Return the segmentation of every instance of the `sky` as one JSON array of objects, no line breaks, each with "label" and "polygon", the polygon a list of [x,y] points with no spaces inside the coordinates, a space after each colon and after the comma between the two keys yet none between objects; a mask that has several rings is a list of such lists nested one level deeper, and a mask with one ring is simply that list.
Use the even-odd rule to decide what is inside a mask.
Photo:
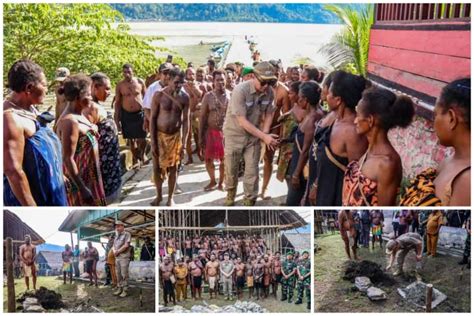
[{"label": "sky", "polygon": [[[17,210],[11,211],[20,217],[20,219],[33,229],[48,243],[62,246],[66,244],[71,245],[71,235],[72,234],[58,231],[59,227],[71,210],[64,210],[48,209],[46,210],[29,209],[25,210]],[[103,248],[97,243],[92,243],[98,250],[100,255],[104,254]],[[81,251],[86,245],[86,241],[81,241],[80,246]],[[73,234],[73,239],[75,245],[77,242],[76,234]]]}]

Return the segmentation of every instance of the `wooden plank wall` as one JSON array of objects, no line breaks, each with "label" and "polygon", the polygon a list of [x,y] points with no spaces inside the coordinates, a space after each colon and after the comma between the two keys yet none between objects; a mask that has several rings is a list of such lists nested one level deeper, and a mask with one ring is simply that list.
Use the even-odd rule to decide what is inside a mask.
[{"label": "wooden plank wall", "polygon": [[470,23],[468,29],[464,23],[453,24],[440,22],[439,20],[415,25],[408,25],[404,23],[394,23],[379,25],[375,24],[371,31],[370,40],[368,64],[369,77],[376,81],[383,80],[382,84],[387,84],[396,89],[416,97],[433,105],[443,86],[450,81],[463,77],[470,77]]}]

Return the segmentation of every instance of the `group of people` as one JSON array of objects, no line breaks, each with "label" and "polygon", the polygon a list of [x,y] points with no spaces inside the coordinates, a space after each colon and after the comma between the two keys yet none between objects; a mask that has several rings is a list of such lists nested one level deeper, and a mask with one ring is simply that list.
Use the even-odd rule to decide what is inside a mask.
[{"label": "group of people", "polygon": [[160,283],[163,293],[163,298],[165,306],[171,301],[175,304],[188,298],[188,287],[194,300],[202,299],[202,288],[207,285],[210,300],[222,294],[226,300],[233,300],[234,294],[239,299],[244,299],[244,289],[248,288],[248,299],[262,300],[271,297],[277,299],[278,288],[281,283],[281,293],[280,300],[292,303],[296,286],[297,292],[297,299],[294,304],[302,304],[305,295],[308,310],[310,307],[311,264],[308,251],[304,250],[301,254],[288,251],[282,259],[280,251],[273,252],[268,249],[263,237],[256,235],[213,235],[199,236],[187,236],[185,240],[178,240],[173,237],[164,237],[160,242]]},{"label": "group of people", "polygon": [[[387,236],[386,253],[391,256],[387,270],[391,269],[396,261],[398,265],[394,275],[403,274],[403,266],[407,255],[411,250],[415,250],[417,263],[416,270],[420,270],[423,253],[429,258],[437,255],[438,240],[440,231],[442,226],[451,226],[466,229],[467,233],[463,258],[458,264],[462,265],[467,264],[470,269],[470,244],[471,224],[469,211],[457,211],[451,210],[447,211],[437,210],[427,211],[402,210],[393,212],[392,219],[393,232]],[[384,216],[383,211],[377,210],[340,210],[338,216],[338,224],[348,258],[358,260],[357,250],[359,241],[364,247],[368,247],[368,238],[371,231],[372,237],[372,248],[374,249],[375,240],[379,238],[381,250],[383,247],[383,240]]]},{"label": "group of people", "polygon": [[[115,233],[109,236],[108,244],[105,247],[105,267],[106,279],[105,286],[110,285],[114,291],[113,294],[120,297],[126,297],[128,293],[129,266],[130,262],[134,257],[134,249],[131,243],[131,233],[125,230],[125,224],[120,221],[115,221]],[[69,245],[65,245],[64,251],[61,254],[63,263],[62,268],[64,285],[69,277],[69,284],[72,284],[73,276],[80,279],[80,262],[83,261],[83,272],[88,274],[89,282],[89,286],[98,286],[97,264],[99,260],[99,251],[93,246],[92,242],[88,241],[87,246],[82,252],[77,244],[73,248]],[[29,280],[32,279],[33,285],[33,289],[36,290],[37,268],[36,269],[37,249],[31,242],[31,237],[26,234],[24,244],[20,246],[18,255],[25,280],[27,290],[29,290]],[[150,261],[155,260],[155,253],[154,246],[150,238],[146,237],[141,249],[140,256],[140,261]]]},{"label": "group of people", "polygon": [[[17,61],[8,72],[8,86],[11,91],[4,101],[4,125],[5,205],[90,205],[103,206],[118,199],[121,187],[118,130],[129,142],[134,162],[145,162],[146,136],[150,135],[156,196],[151,205],[159,206],[163,199],[163,182],[168,178],[168,199],[166,205],[172,205],[181,166],[192,163],[194,151],[204,161],[210,180],[203,190],[227,190],[226,206],[234,206],[239,176],[243,174],[244,206],[253,206],[259,196],[263,199],[271,198],[267,193],[277,149],[278,155],[276,178],[289,186],[285,205],[348,206],[392,206],[396,205],[411,206],[470,205],[470,78],[455,80],[444,87],[435,106],[434,129],[441,145],[453,147],[454,153],[440,164],[438,170],[430,168],[416,177],[401,197],[402,163],[400,156],[389,141],[388,132],[395,127],[407,127],[415,115],[415,106],[410,98],[373,85],[365,78],[340,70],[325,74],[313,65],[290,67],[284,72],[281,62],[274,60],[258,62],[252,67],[245,67],[240,63],[227,64],[223,69],[217,69],[215,61],[210,59],[206,67],[195,69],[192,63],[184,70],[168,62],[161,65],[147,83],[134,75],[132,64],[123,65],[123,80],[116,84],[113,119],[100,104],[110,95],[110,81],[104,73],[70,75],[66,72],[58,76],[57,103],[54,129],[55,133],[45,126],[46,115],[39,115],[33,106],[42,103],[48,87],[41,66],[27,60]],[[259,195],[259,163],[263,158],[263,181]],[[219,177],[215,173],[215,161],[219,162]],[[182,163],[186,151],[188,160]]]},{"label": "group of people", "polygon": [[[4,102],[4,205],[9,206],[104,206],[117,200],[121,190],[121,172],[118,132],[115,123],[101,104],[110,94],[111,84],[109,78],[104,73],[95,73],[90,76],[82,74],[70,75],[67,69],[61,68],[57,71],[56,104],[56,120],[47,112],[39,113],[35,106],[43,103],[47,90],[46,78],[42,68],[34,62],[27,60],[19,60],[12,65],[8,73],[8,87],[10,91]],[[54,130],[47,125],[54,120]]]}]

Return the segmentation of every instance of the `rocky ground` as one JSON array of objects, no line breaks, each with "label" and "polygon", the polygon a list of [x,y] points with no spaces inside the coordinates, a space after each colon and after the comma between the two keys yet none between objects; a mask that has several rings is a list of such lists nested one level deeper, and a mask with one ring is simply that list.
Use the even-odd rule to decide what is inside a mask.
[{"label": "rocky ground", "polygon": [[[39,276],[37,283],[38,289],[45,287],[35,294],[31,289],[25,296],[26,289],[25,282],[21,279],[15,279],[15,290],[17,301],[17,311],[20,312],[24,309],[23,299],[28,299],[33,308],[40,312],[42,308],[50,312],[155,312],[155,289],[150,289],[130,288],[128,297],[122,298],[112,295],[113,291],[108,287],[89,287],[86,282],[77,281],[73,281],[73,284],[63,284],[63,280],[56,277],[43,277]],[[6,313],[7,303],[7,289],[4,285],[4,310]],[[35,302],[33,296],[37,298]]]},{"label": "rocky ground", "polygon": [[236,299],[232,301],[225,300],[223,295],[219,295],[217,299],[209,300],[209,295],[207,292],[203,292],[201,300],[193,300],[190,293],[188,293],[188,299],[182,302],[178,302],[176,306],[169,304],[165,309],[162,295],[160,293],[159,303],[160,305],[159,312],[209,312],[209,310],[214,310],[211,312],[221,312],[225,313],[230,312],[253,312],[257,313],[266,311],[273,312],[302,313],[309,312],[306,308],[306,302],[304,299],[303,304],[298,305],[294,304],[297,295],[296,290],[293,299],[293,303],[281,302],[279,298],[281,297],[281,291],[279,287],[277,299],[273,297],[257,300],[254,298],[248,300],[248,291],[244,290],[243,296],[241,300]]},{"label": "rocky ground", "polygon": [[[314,295],[316,312],[423,312],[423,310],[404,300],[398,292],[398,288],[404,288],[416,280],[414,276],[394,277],[392,283],[389,276],[384,279],[372,281],[387,294],[387,300],[371,302],[364,293],[357,290],[351,281],[353,274],[347,279],[347,268],[349,264],[345,252],[340,234],[320,236],[316,239],[320,248],[315,256],[315,291]],[[463,270],[457,263],[460,258],[440,255],[434,258],[423,258],[423,267],[421,272],[422,282],[431,283],[438,290],[447,295],[447,299],[436,308],[433,312],[459,312],[468,313],[471,309],[471,277],[470,270]],[[388,259],[383,250],[376,245],[375,250],[364,248],[359,249],[359,256],[363,259],[379,265],[383,269],[387,264]],[[414,255],[410,254],[407,259],[408,264],[404,267],[410,269],[414,264],[415,260]]]}]

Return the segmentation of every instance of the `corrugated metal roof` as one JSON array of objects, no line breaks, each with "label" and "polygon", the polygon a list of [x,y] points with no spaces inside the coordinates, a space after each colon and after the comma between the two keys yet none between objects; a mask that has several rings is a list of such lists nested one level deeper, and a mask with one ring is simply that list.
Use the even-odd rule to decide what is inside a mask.
[{"label": "corrugated metal roof", "polygon": [[38,252],[38,257],[37,262],[39,263],[41,260],[40,256],[43,257],[45,262],[47,262],[51,269],[61,269],[63,264],[62,258],[62,254],[58,252],[48,251],[40,251],[42,252]]},{"label": "corrugated metal roof", "polygon": [[44,243],[44,244],[39,245],[36,247],[38,254],[40,251],[44,251],[57,252],[62,253],[64,250],[64,246],[54,245],[55,244]]},{"label": "corrugated metal roof", "polygon": [[309,250],[311,247],[311,234],[309,233],[290,233],[284,232],[283,235],[294,248],[296,251]]}]

